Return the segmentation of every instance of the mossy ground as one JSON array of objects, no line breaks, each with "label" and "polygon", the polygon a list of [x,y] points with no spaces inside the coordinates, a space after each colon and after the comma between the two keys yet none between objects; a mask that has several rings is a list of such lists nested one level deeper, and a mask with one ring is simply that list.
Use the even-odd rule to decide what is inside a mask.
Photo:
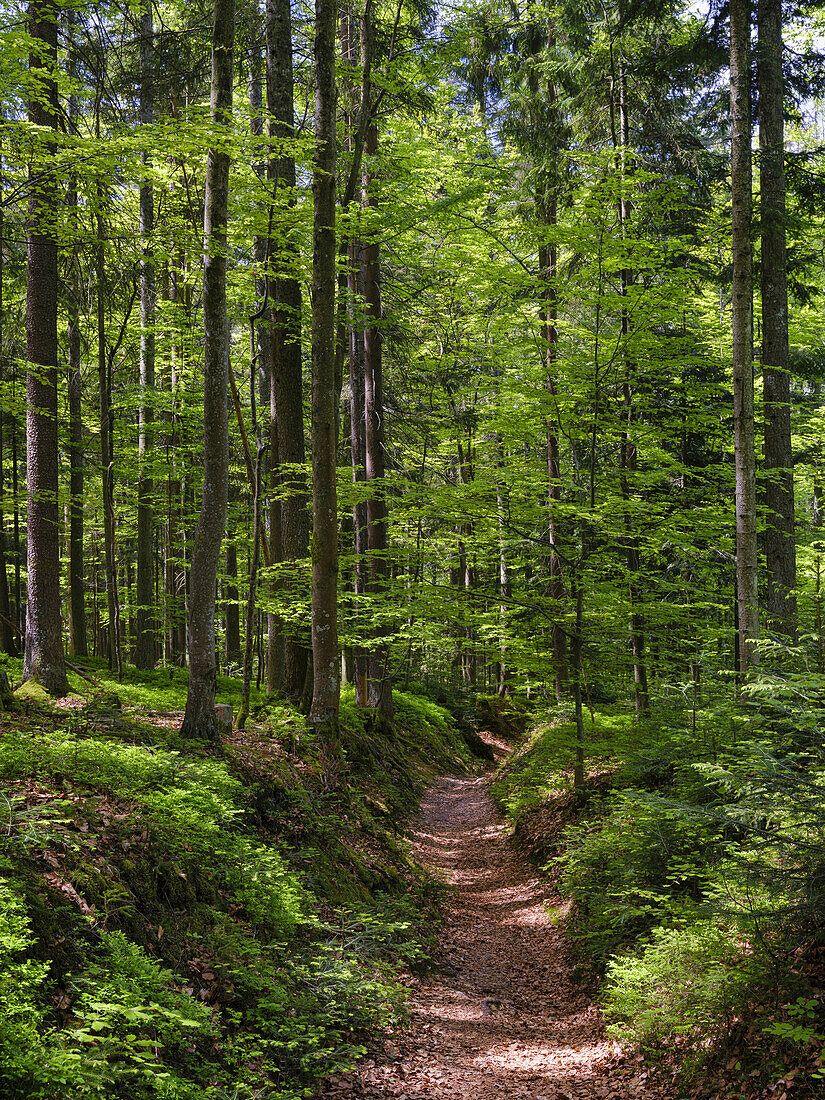
[{"label": "mossy ground", "polygon": [[[120,685],[97,663],[82,668],[96,683],[71,673],[73,697],[57,702],[18,696],[18,710],[0,719],[0,777],[5,817],[0,868],[0,987],[19,990],[0,1015],[0,1094],[10,1097],[204,1098],[299,1097],[322,1075],[350,1064],[364,1049],[364,1042],[403,1010],[395,969],[423,958],[434,884],[411,862],[399,829],[432,772],[471,766],[469,754],[449,715],[423,697],[396,693],[396,725],[379,733],[345,695],[335,759],[290,706],[253,697],[253,722],[225,740],[223,756],[183,743],[178,732],[186,682],[180,670],[132,674]],[[235,681],[220,680],[220,701],[234,702],[239,693]]]}]

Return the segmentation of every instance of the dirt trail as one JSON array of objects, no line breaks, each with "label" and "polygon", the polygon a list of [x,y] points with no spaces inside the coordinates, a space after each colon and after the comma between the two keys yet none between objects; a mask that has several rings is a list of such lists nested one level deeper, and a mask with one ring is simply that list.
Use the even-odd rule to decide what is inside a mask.
[{"label": "dirt trail", "polygon": [[574,981],[562,934],[554,921],[553,906],[559,904],[549,883],[507,841],[507,827],[490,798],[487,779],[443,777],[429,791],[410,833],[415,857],[451,885],[444,907],[444,921],[435,960],[438,972],[417,982],[412,992],[410,1025],[396,1040],[386,1043],[385,1059],[369,1059],[353,1073],[332,1080],[324,1091],[324,1097],[391,1097],[408,1100],[493,1100],[577,1100],[628,1097],[661,1100],[663,1094],[646,1081],[642,1065],[626,1058],[606,1036],[599,1012],[586,992]]}]

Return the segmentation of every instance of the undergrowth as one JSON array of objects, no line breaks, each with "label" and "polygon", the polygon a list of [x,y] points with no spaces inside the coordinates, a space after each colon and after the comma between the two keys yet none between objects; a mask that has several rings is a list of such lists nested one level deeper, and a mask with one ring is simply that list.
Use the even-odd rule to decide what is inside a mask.
[{"label": "undergrowth", "polygon": [[[334,768],[297,711],[258,698],[256,723],[226,739],[222,759],[179,740],[179,718],[165,713],[186,699],[179,672],[163,670],[115,685],[102,667],[89,666],[95,685],[73,674],[74,697],[58,708],[22,700],[17,712],[1,716],[2,844],[0,848],[0,1094],[12,1100],[70,1097],[189,1100],[286,1100],[309,1095],[320,1076],[352,1066],[372,1036],[404,1012],[398,964],[417,966],[426,955],[436,888],[410,861],[397,829],[433,770],[467,765],[469,755],[448,714],[424,698],[396,693],[396,725],[379,733],[346,696],[341,712],[341,750]],[[231,702],[233,689],[221,683],[218,693]]]},{"label": "undergrowth", "polygon": [[583,789],[573,787],[575,728],[563,707],[538,715],[526,740],[499,770],[492,791],[513,824],[515,837],[555,880],[567,905],[565,923],[581,965],[602,978],[602,1000],[613,1036],[644,1048],[652,1058],[676,1060],[685,1085],[701,1080],[721,1095],[737,1080],[735,1096],[757,1096],[792,1072],[800,1095],[816,1095],[825,1083],[825,756],[819,713],[820,689],[809,675],[795,684],[764,676],[738,704],[722,696],[693,709],[664,700],[653,719],[642,720],[616,706],[595,706],[586,717],[588,774]]}]

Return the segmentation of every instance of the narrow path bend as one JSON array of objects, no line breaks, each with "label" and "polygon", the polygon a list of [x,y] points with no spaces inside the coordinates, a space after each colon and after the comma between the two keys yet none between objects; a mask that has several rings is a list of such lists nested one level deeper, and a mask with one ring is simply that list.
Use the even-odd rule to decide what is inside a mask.
[{"label": "narrow path bend", "polygon": [[450,885],[436,957],[437,972],[414,984],[409,1027],[385,1047],[385,1058],[368,1059],[353,1073],[333,1079],[323,1092],[326,1097],[391,1097],[403,1100],[610,1100],[622,1098],[661,1100],[662,1094],[646,1081],[643,1065],[629,1059],[605,1036],[601,1016],[585,990],[576,983],[553,910],[559,903],[550,885],[507,840],[507,827],[490,798],[487,778],[442,777],[431,787],[410,832],[414,856]]}]

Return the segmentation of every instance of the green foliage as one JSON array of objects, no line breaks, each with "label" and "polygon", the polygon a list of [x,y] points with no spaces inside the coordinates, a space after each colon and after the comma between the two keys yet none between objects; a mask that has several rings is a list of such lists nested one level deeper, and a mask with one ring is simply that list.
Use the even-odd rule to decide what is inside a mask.
[{"label": "green foliage", "polygon": [[137,946],[120,933],[103,931],[101,950],[76,981],[75,1023],[66,1039],[81,1049],[85,1077],[96,1086],[90,1095],[152,1096],[184,1099],[198,1095],[195,1086],[168,1068],[168,1056],[179,1054],[184,1043],[208,1038],[215,1032],[208,1009],[189,995],[171,987],[171,972],[162,969]]},{"label": "green foliage", "polygon": [[[63,1094],[96,1100],[297,1099],[324,1073],[349,1068],[364,1051],[367,1035],[401,1018],[404,992],[394,976],[399,962],[419,965],[432,929],[430,885],[412,865],[394,831],[433,767],[456,767],[467,752],[449,716],[424,698],[399,695],[397,725],[376,730],[365,712],[346,705],[341,723],[342,781],[338,790],[325,790],[318,741],[292,707],[274,702],[245,741],[230,744],[219,760],[198,748],[171,748],[170,739],[138,710],[121,713],[116,699],[99,693],[86,710],[29,710],[5,724],[0,744],[0,774],[5,786],[4,874],[0,878],[0,1088],[11,1099],[55,1100]],[[118,698],[128,698],[128,686],[117,685]]]},{"label": "green foliage", "polygon": [[683,1050],[698,1049],[711,1036],[726,1028],[752,991],[758,973],[751,945],[738,928],[715,919],[697,919],[693,914],[690,922],[675,927],[658,928],[638,955],[618,956],[609,963],[604,988],[605,1013],[611,1022],[610,1031],[615,1037],[651,1048],[659,1048],[677,1039]]},{"label": "green foliage", "polygon": [[622,792],[609,799],[601,818],[568,827],[564,840],[564,852],[558,861],[561,867],[560,888],[575,900],[574,921],[578,935],[589,956],[600,966],[619,948],[635,941],[647,930],[685,909],[695,910],[706,894],[712,867],[721,843],[720,830],[678,809],[655,802],[642,801],[630,792]]}]

